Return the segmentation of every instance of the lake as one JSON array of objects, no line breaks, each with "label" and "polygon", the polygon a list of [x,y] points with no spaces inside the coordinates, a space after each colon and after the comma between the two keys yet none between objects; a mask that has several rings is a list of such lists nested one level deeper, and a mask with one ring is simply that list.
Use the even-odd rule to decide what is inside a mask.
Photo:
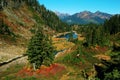
[{"label": "lake", "polygon": [[77,39],[78,37],[77,33],[73,32],[72,33],[68,33],[64,35],[59,36],[58,38],[66,38],[67,40],[72,36],[73,39]]}]

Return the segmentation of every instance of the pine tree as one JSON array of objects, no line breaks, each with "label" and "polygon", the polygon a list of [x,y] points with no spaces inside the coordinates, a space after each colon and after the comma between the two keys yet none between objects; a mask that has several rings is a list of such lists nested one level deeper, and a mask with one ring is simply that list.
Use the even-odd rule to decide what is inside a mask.
[{"label": "pine tree", "polygon": [[116,33],[120,32],[120,15],[119,14],[117,15],[112,16],[109,20],[105,21],[104,26],[105,27],[103,27],[105,32],[112,34],[116,34]]},{"label": "pine tree", "polygon": [[54,58],[54,54],[53,56],[54,52],[54,48],[53,50],[52,44],[46,35],[44,35],[42,30],[39,29],[36,33],[35,36],[32,37],[29,43],[27,52],[28,56],[28,59],[31,64],[33,64],[33,67],[36,69],[40,68],[40,67],[42,64],[49,65],[51,64]]}]

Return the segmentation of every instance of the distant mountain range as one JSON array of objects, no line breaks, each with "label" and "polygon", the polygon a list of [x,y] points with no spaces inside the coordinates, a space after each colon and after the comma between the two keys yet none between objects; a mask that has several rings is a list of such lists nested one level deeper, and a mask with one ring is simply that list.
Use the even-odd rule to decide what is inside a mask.
[{"label": "distant mountain range", "polygon": [[69,14],[65,13],[61,13],[57,11],[55,11],[55,13],[60,19],[64,19],[70,16]]},{"label": "distant mountain range", "polygon": [[112,15],[110,14],[98,11],[94,13],[93,13],[89,11],[83,11],[83,12],[72,14],[74,15],[70,15],[66,13],[66,14],[58,12],[55,12],[56,14],[61,20],[70,24],[81,24],[94,23],[100,24],[104,22],[105,20],[110,18]]}]

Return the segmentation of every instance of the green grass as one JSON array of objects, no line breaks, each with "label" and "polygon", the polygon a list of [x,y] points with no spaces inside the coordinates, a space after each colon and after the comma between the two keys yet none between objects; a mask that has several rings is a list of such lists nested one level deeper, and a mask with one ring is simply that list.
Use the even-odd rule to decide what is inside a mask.
[{"label": "green grass", "polygon": [[[60,63],[65,65],[67,68],[69,67],[72,69],[67,69],[67,70],[69,74],[70,75],[68,75],[70,79],[68,80],[81,80],[79,79],[84,80],[85,77],[83,77],[85,76],[81,74],[83,74],[82,71],[86,71],[84,72],[87,73],[91,72],[91,69],[93,69],[93,65],[94,63],[98,63],[99,61],[99,60],[93,57],[96,53],[89,48],[82,47],[80,43],[77,47],[78,47],[76,50],[71,53],[69,53],[61,57],[59,57],[56,59],[55,60],[56,63]],[[80,54],[79,55],[79,56],[76,55]],[[74,71],[71,71],[72,70]]]},{"label": "green grass", "polygon": [[[85,50],[88,50],[80,46],[78,46],[77,50],[74,51],[74,52],[67,54],[64,56],[57,59],[56,58],[56,62],[58,62],[68,64],[74,65],[78,64],[78,65],[82,62],[84,64],[87,62],[93,63],[97,62],[96,58],[93,57],[93,56],[95,53],[89,50],[89,52]],[[80,56],[77,56],[78,55]]]},{"label": "green grass", "polygon": [[25,66],[22,64],[16,64],[14,65],[13,65],[8,68],[6,68],[8,69],[2,72],[0,72],[0,80],[12,80],[17,77],[14,75]]}]

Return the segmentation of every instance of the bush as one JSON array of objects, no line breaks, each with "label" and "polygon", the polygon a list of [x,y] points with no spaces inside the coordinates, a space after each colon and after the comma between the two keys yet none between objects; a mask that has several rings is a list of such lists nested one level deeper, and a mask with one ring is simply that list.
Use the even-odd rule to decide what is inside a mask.
[{"label": "bush", "polygon": [[0,34],[4,37],[2,38],[6,38],[10,37],[12,41],[15,41],[17,36],[13,33],[9,26],[2,21],[0,25]]},{"label": "bush", "polygon": [[120,80],[120,71],[119,71],[116,69],[113,70],[113,71],[109,73],[105,73],[105,77],[104,80]]}]

